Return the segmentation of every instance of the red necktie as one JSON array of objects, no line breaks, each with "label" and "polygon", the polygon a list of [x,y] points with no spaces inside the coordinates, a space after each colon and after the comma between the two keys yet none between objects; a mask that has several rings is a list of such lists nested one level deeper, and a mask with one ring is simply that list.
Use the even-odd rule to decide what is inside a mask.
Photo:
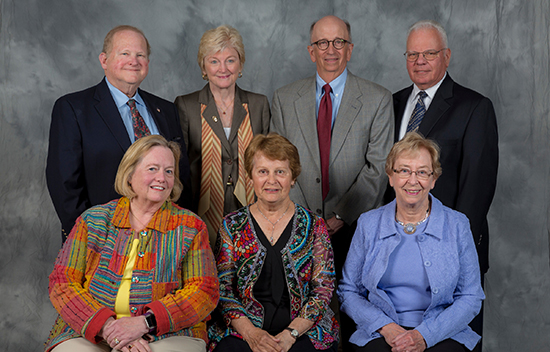
[{"label": "red necktie", "polygon": [[142,137],[147,136],[151,134],[149,129],[144,121],[137,108],[136,103],[134,99],[129,99],[127,103],[129,105],[132,118],[134,133],[135,141]]},{"label": "red necktie", "polygon": [[331,88],[329,84],[322,86],[325,93],[321,99],[319,107],[317,124],[319,145],[321,163],[322,185],[322,198],[325,199],[329,191],[329,168],[330,154],[331,136],[332,114],[332,104],[330,96]]}]

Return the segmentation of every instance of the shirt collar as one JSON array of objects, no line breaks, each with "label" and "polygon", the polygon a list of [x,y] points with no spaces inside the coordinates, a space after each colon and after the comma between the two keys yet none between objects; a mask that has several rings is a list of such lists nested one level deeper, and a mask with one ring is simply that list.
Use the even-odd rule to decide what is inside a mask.
[{"label": "shirt collar", "polygon": [[[117,88],[111,84],[107,78],[106,76],[105,78],[106,82],[113,98],[118,109],[122,108],[121,107],[125,106],[130,98],[129,98],[122,92]],[[136,103],[145,107],[145,104],[143,100],[139,94],[139,89],[133,97],[132,97],[136,102]]]},{"label": "shirt collar", "polygon": [[[172,216],[170,208],[170,202],[166,201],[168,202],[164,202],[160,209],[155,213],[146,227],[148,229],[152,229],[158,231],[162,233],[166,233],[168,228],[169,221],[165,221]],[[130,201],[127,197],[123,197],[119,199],[112,221],[113,225],[120,228],[131,228],[130,219]]]},{"label": "shirt collar", "polygon": [[[431,87],[424,90],[430,99],[433,99],[439,87],[440,86],[447,75],[446,71],[445,74],[441,80],[435,85]],[[416,97],[421,90],[422,89],[418,88],[416,84],[413,84],[413,88],[412,95],[413,99]]]},{"label": "shirt collar", "polygon": [[[344,89],[347,78],[348,72],[346,68],[340,75],[329,83],[332,89],[333,93],[333,94],[338,95],[342,94]],[[316,90],[318,95],[322,93],[323,87],[326,83],[319,75],[320,74],[316,73]]]}]

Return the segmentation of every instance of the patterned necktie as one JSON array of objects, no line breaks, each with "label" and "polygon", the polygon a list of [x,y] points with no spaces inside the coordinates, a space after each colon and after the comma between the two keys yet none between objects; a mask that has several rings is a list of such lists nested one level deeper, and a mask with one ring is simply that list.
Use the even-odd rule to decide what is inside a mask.
[{"label": "patterned necktie", "polygon": [[426,112],[426,108],[423,99],[428,96],[425,91],[421,91],[418,93],[419,97],[407,127],[406,132],[416,131],[418,129],[421,122]]},{"label": "patterned necktie", "polygon": [[319,145],[321,164],[322,186],[322,199],[325,199],[329,191],[329,166],[330,154],[331,136],[332,114],[332,102],[330,97],[330,93],[332,90],[329,84],[322,86],[325,93],[321,99],[319,107],[317,124]]},{"label": "patterned necktie", "polygon": [[134,99],[129,99],[127,103],[129,105],[132,119],[135,141],[142,137],[150,135],[150,131],[138,110]]}]

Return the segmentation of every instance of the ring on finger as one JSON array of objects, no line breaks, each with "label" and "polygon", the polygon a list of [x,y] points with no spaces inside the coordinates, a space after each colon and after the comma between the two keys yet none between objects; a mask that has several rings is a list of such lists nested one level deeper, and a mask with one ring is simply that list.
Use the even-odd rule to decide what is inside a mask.
[{"label": "ring on finger", "polygon": [[115,345],[117,345],[121,342],[118,340],[118,338],[115,337],[114,340]]},{"label": "ring on finger", "polygon": [[132,349],[132,345],[128,345],[127,347],[129,351],[130,350]]}]

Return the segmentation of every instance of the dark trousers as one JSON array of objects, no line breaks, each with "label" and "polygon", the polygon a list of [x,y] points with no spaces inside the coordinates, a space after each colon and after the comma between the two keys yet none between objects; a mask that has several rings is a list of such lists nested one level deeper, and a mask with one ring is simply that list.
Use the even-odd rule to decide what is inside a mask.
[{"label": "dark trousers", "polygon": [[[361,347],[351,343],[351,347],[350,351],[357,352],[391,352],[391,348],[389,344],[387,344],[384,338],[378,338],[373,340],[372,340],[364,346]],[[465,346],[452,339],[447,339],[431,347],[426,349],[425,352],[468,352]]]},{"label": "dark trousers", "polygon": [[[221,340],[214,350],[214,352],[253,352],[247,342],[237,337],[233,336],[227,336]],[[313,345],[308,336],[304,334],[298,338],[294,345],[290,348],[289,352],[316,352],[320,351],[327,352],[336,352],[337,350],[338,343],[336,342],[329,348],[325,350],[317,350]]]},{"label": "dark trousers", "polygon": [[[469,325],[472,329],[475,332],[479,335],[482,336],[483,330],[483,313],[484,305],[482,302],[482,306],[478,315],[471,321]],[[481,339],[476,346],[472,351],[473,352],[481,352],[482,348],[482,342],[483,340]],[[483,289],[484,287],[484,274],[481,274],[481,283]]]},{"label": "dark trousers", "polygon": [[339,351],[350,351],[349,339],[356,328],[355,322],[344,313],[339,310],[339,304],[336,293],[337,285],[342,277],[342,271],[352,239],[356,229],[356,222],[350,226],[344,225],[331,239],[331,243],[333,247],[336,278],[336,282],[334,294],[331,304],[331,308],[335,313],[337,319],[340,325],[340,331],[341,339]]}]

